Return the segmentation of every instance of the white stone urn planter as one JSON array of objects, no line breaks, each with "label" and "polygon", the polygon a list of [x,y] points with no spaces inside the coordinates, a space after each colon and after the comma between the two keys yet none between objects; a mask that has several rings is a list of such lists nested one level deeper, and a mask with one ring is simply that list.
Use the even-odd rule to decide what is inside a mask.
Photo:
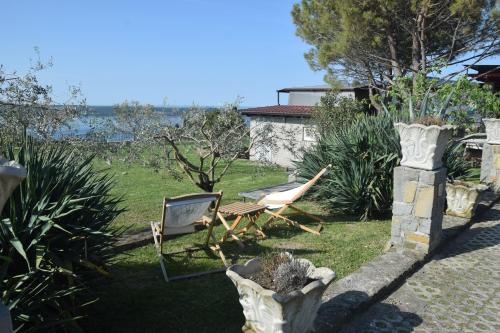
[{"label": "white stone urn planter", "polygon": [[19,164],[14,161],[9,161],[1,157],[0,158],[0,213],[1,213],[6,202],[14,190],[26,176],[26,169]]},{"label": "white stone urn planter", "polygon": [[481,192],[487,190],[488,186],[480,184],[476,184],[468,182],[456,181],[455,182],[446,184],[446,191],[447,207],[446,214],[448,215],[466,218],[472,218],[479,201]]},{"label": "white stone urn planter", "polygon": [[482,118],[483,122],[485,125],[486,132],[487,138],[486,142],[492,144],[500,144],[500,119],[492,118]]},{"label": "white stone urn planter", "polygon": [[[14,161],[9,161],[1,157],[0,158],[0,215],[3,210],[3,208],[7,200],[15,189],[26,176],[26,169]],[[9,311],[5,305],[0,302],[0,332],[8,333],[13,332],[11,320]]]},{"label": "white stone urn planter", "polygon": [[433,125],[427,126],[420,124],[415,124],[395,123],[394,126],[397,130],[400,136],[400,141],[402,152],[401,166],[405,166],[427,170],[434,170],[440,168],[443,164],[442,159],[445,149],[455,127],[451,125],[445,125],[441,126]]},{"label": "white stone urn planter", "polygon": [[310,261],[303,259],[297,259],[309,264],[308,277],[315,280],[305,286],[299,291],[295,291],[285,295],[281,295],[271,290],[263,288],[255,282],[247,278],[260,270],[260,259],[256,258],[249,261],[244,265],[234,265],[228,268],[226,274],[233,282],[237,288],[240,296],[240,300],[246,320],[246,324],[242,327],[243,332],[270,333],[305,333],[312,330],[315,317],[320,306],[323,293],[335,277],[335,272],[325,267],[316,268]]}]

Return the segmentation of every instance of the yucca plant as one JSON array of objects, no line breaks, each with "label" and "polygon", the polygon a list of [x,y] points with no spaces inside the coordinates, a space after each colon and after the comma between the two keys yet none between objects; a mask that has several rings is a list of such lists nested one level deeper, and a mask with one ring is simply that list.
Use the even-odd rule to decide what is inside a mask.
[{"label": "yucca plant", "polygon": [[445,164],[447,168],[447,178],[451,181],[458,179],[462,179],[471,177],[472,175],[473,162],[464,158],[465,147],[462,141],[466,138],[462,138],[461,140],[449,142],[443,157]]},{"label": "yucca plant", "polygon": [[[364,116],[345,129],[329,133],[320,138],[318,144],[304,154],[303,160],[297,163],[299,173],[306,178],[312,178],[324,165],[332,164],[332,170],[318,181],[312,192],[312,196],[324,202],[331,211],[335,213],[359,216],[363,220],[391,211],[393,188],[393,170],[399,163],[401,152],[398,133],[394,129],[392,117],[385,115],[377,116]],[[463,145],[458,141],[448,145],[444,159],[449,179],[458,179],[468,177],[470,173],[471,163],[463,158]]]},{"label": "yucca plant", "polygon": [[0,225],[0,247],[3,260],[0,275],[0,286],[2,301],[10,308],[15,328],[25,330],[45,330],[49,327],[58,326],[65,328],[75,328],[74,319],[78,316],[75,309],[89,300],[78,292],[84,289],[86,280],[92,277],[95,272],[106,274],[104,266],[111,257],[110,250],[120,231],[111,228],[111,223],[122,210],[118,206],[121,200],[111,194],[113,180],[109,175],[95,171],[92,166],[92,157],[82,160],[67,148],[60,146],[44,146],[29,140],[19,149],[10,146],[3,154],[10,160],[15,160],[27,168],[27,177],[9,199],[4,208]]},{"label": "yucca plant", "polygon": [[312,150],[305,153],[303,161],[298,163],[298,168],[302,176],[309,178],[315,174],[325,165],[332,164],[332,170],[317,184],[315,195],[326,201],[330,209],[335,213],[360,215],[361,219],[365,219],[390,209],[392,202],[392,169],[399,164],[400,153],[399,138],[394,130],[392,118],[383,114],[379,116],[363,116],[347,129],[333,132],[321,138],[318,144]]}]

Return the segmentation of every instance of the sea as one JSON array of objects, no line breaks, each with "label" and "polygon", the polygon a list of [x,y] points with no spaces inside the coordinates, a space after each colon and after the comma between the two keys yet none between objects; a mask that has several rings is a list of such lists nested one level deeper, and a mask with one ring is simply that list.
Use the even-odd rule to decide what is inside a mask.
[{"label": "sea", "polygon": [[[88,106],[88,112],[83,116],[70,121],[67,126],[60,128],[55,134],[55,139],[62,139],[70,137],[83,139],[88,138],[94,133],[97,133],[105,129],[105,124],[110,121],[114,121],[113,106]],[[187,111],[190,107],[156,107],[156,112],[160,113],[163,121],[167,124],[182,126],[182,114]],[[111,142],[129,141],[133,138],[121,133],[116,133],[110,134],[105,138],[106,141]],[[207,107],[203,109],[211,110],[216,109],[212,107]],[[248,123],[249,119],[244,119]]]}]

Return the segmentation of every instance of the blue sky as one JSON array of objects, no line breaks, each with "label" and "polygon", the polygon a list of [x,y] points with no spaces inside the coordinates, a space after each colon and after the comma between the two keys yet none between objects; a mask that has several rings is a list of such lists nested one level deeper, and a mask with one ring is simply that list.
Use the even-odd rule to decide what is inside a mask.
[{"label": "blue sky", "polygon": [[217,105],[235,100],[236,96],[242,96],[247,106],[276,104],[276,89],[288,86],[323,84],[323,73],[311,71],[302,54],[310,47],[294,35],[295,29],[290,14],[294,0],[219,0],[123,1],[2,0],[2,26],[6,29],[0,44],[0,62],[8,71],[15,69],[22,72],[29,67],[29,59],[35,57],[33,47],[39,47],[42,59],[53,58],[54,66],[41,75],[44,82],[52,84],[57,100],[64,100],[67,85],[80,85],[90,105],[109,105],[129,99],[161,106],[166,98],[168,105]]},{"label": "blue sky", "polygon": [[44,1],[2,0],[2,26],[9,29],[3,36],[0,46],[1,62],[9,70],[17,69],[22,72],[29,66],[29,59],[35,56],[33,47],[39,47],[42,59],[53,58],[54,66],[43,74],[44,81],[53,85],[57,97],[63,100],[67,85],[80,83],[89,105],[109,105],[128,99],[162,106],[165,97],[169,105],[215,105],[234,100],[238,95],[244,97],[244,104],[253,106],[275,104],[276,90],[285,86],[323,84],[323,74],[311,71],[302,54],[309,48],[296,35],[290,13],[294,0],[255,0],[249,1],[217,0],[139,1]]}]

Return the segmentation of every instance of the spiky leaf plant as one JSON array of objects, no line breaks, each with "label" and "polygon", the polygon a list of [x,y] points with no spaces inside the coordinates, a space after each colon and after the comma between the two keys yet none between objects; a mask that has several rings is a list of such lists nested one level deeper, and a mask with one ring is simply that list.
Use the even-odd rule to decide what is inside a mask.
[{"label": "spiky leaf plant", "polygon": [[[313,196],[325,203],[332,212],[336,213],[359,216],[363,220],[378,216],[382,213],[391,211],[393,188],[393,169],[398,166],[401,153],[398,135],[393,126],[393,119],[385,114],[377,116],[364,116],[344,130],[335,131],[323,136],[315,147],[305,153],[302,161],[297,163],[300,174],[306,178],[311,178],[326,165],[333,164],[330,172],[321,178],[313,190]],[[458,142],[448,146],[444,158],[448,171],[448,178],[460,178],[468,176],[471,164],[463,158],[463,146]]]},{"label": "spiky leaf plant", "polygon": [[2,300],[10,309],[15,328],[25,330],[38,330],[53,326],[58,326],[68,328],[75,327],[73,321],[77,316],[76,308],[88,300],[81,291],[85,288],[85,281],[92,277],[95,272],[106,274],[104,266],[111,256],[110,250],[120,231],[111,228],[111,223],[122,210],[118,206],[121,200],[111,194],[113,179],[108,175],[94,170],[92,166],[92,156],[84,160],[77,158],[73,152],[61,146],[43,146],[29,140],[19,149],[9,148],[2,154],[9,159],[17,161],[27,169],[27,177],[16,190],[5,205],[0,222],[0,244],[1,254],[0,288]]}]

